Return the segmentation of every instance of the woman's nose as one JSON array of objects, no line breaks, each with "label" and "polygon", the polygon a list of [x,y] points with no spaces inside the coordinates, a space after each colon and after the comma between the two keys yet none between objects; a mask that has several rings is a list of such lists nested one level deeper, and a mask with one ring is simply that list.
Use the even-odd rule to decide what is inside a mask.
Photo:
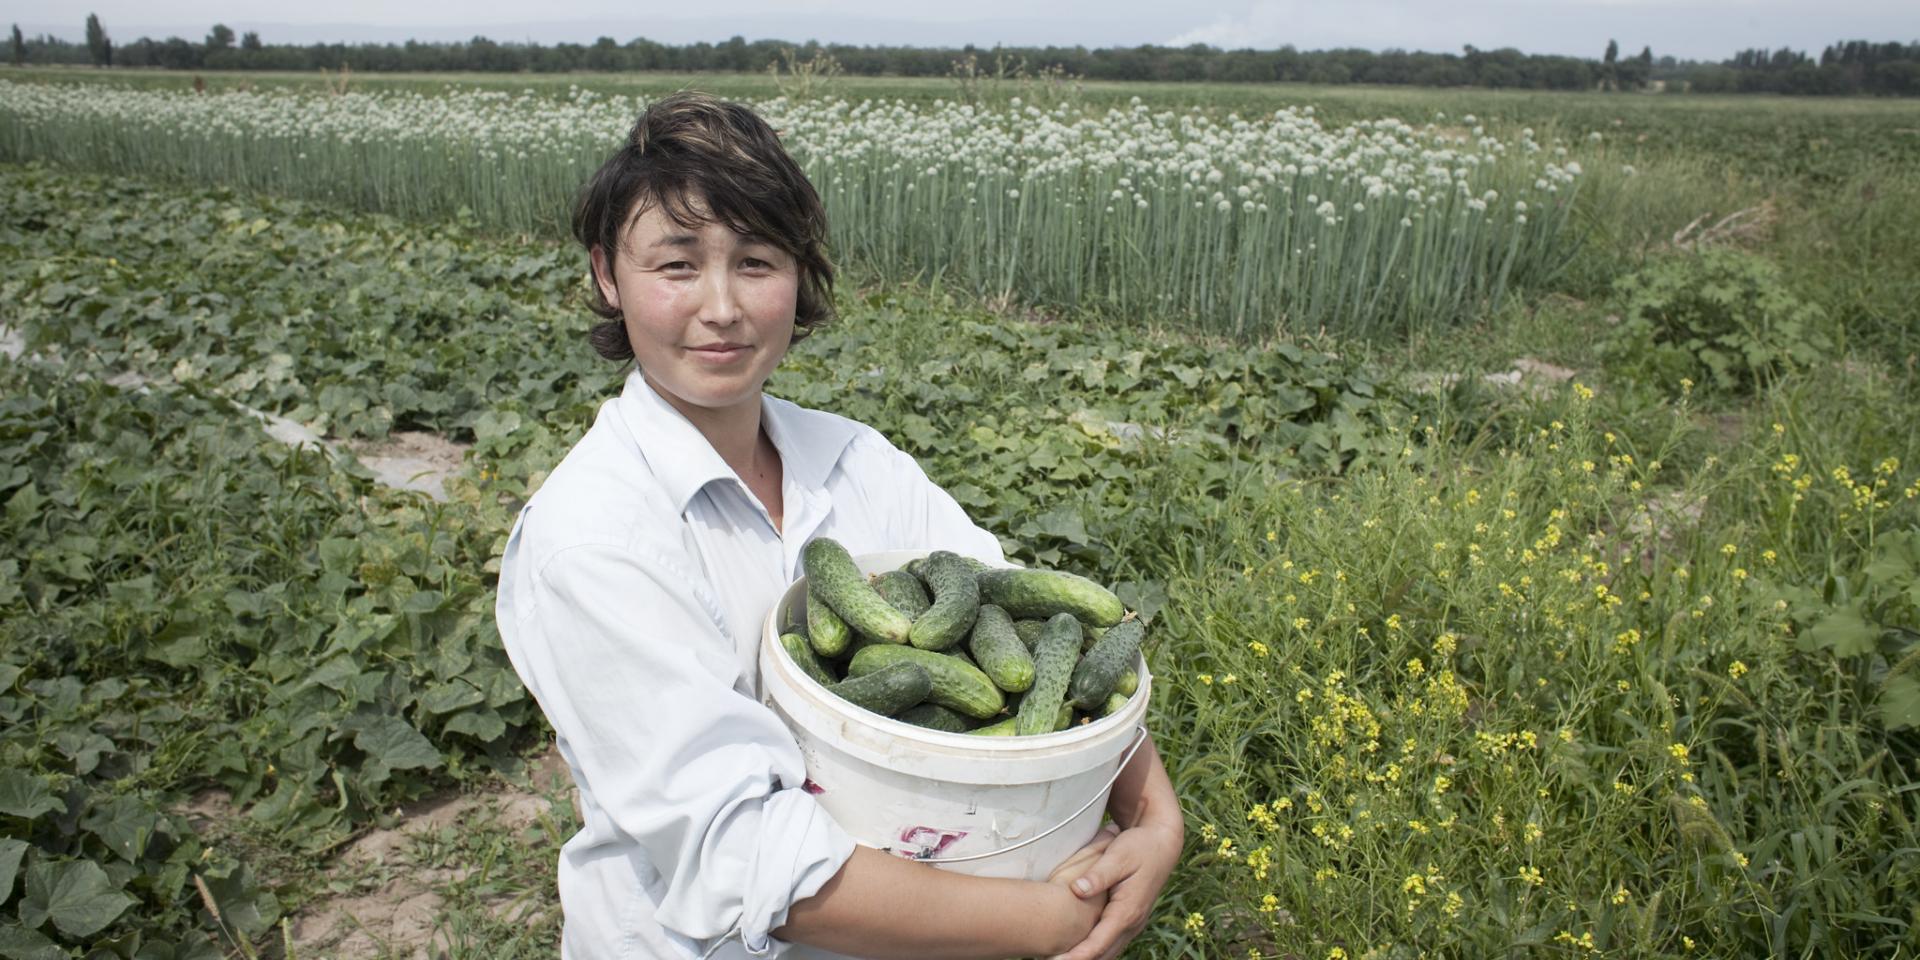
[{"label": "woman's nose", "polygon": [[703,279],[701,303],[698,318],[704,323],[717,326],[728,326],[741,319],[741,299],[734,287],[734,279],[728,271],[712,271]]}]

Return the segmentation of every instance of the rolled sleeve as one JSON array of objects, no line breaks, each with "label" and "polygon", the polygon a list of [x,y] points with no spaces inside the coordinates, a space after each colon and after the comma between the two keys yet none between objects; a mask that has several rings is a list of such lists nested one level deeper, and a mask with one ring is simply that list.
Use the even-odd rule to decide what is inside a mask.
[{"label": "rolled sleeve", "polygon": [[852,854],[853,842],[804,789],[804,761],[792,736],[771,710],[735,689],[738,668],[716,610],[684,566],[642,550],[610,545],[578,545],[557,552],[536,573],[529,603],[506,638],[510,654],[568,751],[581,787],[616,830],[638,844],[662,881],[654,916],[661,927],[710,946],[736,935],[753,955],[773,955],[780,949],[770,932],[785,922],[792,903],[815,894]]}]

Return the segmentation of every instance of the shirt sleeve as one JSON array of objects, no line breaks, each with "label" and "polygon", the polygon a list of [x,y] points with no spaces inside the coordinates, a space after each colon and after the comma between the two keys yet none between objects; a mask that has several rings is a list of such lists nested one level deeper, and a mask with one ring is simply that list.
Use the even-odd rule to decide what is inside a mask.
[{"label": "shirt sleeve", "polygon": [[885,447],[889,494],[896,499],[891,532],[894,543],[953,551],[996,566],[1008,566],[997,535],[974,523],[954,498],[943,488],[931,480],[913,457],[893,446],[876,433],[872,439]]},{"label": "shirt sleeve", "polygon": [[667,558],[610,545],[580,545],[558,551],[538,570],[513,627],[502,624],[515,664],[559,736],[567,743],[582,788],[618,830],[640,846],[665,887],[654,917],[665,929],[707,943],[738,935],[749,952],[763,956],[779,949],[770,932],[786,922],[790,905],[819,891],[853,853],[853,842],[804,789],[804,761],[791,734],[770,710],[733,689],[737,668],[716,611],[706,610],[694,577]]}]

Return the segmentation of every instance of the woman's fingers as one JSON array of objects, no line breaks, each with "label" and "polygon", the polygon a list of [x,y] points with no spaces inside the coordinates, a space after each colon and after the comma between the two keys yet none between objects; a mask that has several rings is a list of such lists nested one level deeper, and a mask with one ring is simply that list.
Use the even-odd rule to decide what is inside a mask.
[{"label": "woman's fingers", "polygon": [[1065,883],[1072,882],[1101,860],[1119,832],[1117,825],[1108,824],[1087,844],[1078,850],[1050,874],[1048,882]]},{"label": "woman's fingers", "polygon": [[1097,896],[1139,870],[1139,861],[1124,844],[1117,848],[1109,845],[1097,861],[1083,871],[1072,883],[1072,888],[1077,895],[1083,898]]}]

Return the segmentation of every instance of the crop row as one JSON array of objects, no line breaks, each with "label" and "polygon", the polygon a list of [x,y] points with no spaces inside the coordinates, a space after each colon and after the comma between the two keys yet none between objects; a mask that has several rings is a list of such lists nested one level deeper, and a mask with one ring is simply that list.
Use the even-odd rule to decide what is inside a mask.
[{"label": "crop row", "polygon": [[[1016,294],[1033,302],[1246,334],[1321,329],[1360,333],[1451,323],[1562,267],[1580,242],[1573,211],[1584,168],[1568,145],[1523,128],[1507,138],[1491,135],[1470,115],[1458,127],[1375,119],[1328,129],[1307,106],[1247,117],[1152,109],[1010,106],[775,99],[755,102],[820,188],[836,231],[836,256],[887,277],[918,275],[990,295]],[[572,191],[620,139],[646,101],[576,90],[561,98],[450,87],[438,96],[407,92],[306,95],[281,90],[211,94],[0,81],[0,157],[261,189],[407,215],[444,218],[465,209],[494,227],[553,232],[563,219]]]}]

